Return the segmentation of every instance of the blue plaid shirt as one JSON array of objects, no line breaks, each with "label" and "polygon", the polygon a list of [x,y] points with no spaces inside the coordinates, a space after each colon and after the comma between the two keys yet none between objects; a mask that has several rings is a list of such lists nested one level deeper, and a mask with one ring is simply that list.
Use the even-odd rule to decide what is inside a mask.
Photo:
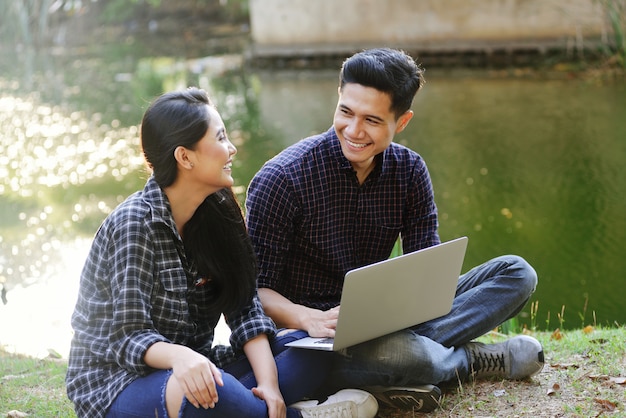
[{"label": "blue plaid shirt", "polygon": [[186,258],[183,243],[174,224],[168,200],[154,179],[150,177],[143,191],[131,196],[108,216],[97,232],[81,276],[79,295],[72,319],[74,331],[66,380],[68,396],[74,402],[77,416],[91,418],[104,417],[107,409],[120,392],[135,379],[153,371],[144,361],[144,354],[152,344],[162,341],[185,345],[206,356],[222,368],[241,354],[244,343],[262,333],[275,334],[275,325],[264,313],[256,295],[245,309],[236,314],[227,315],[227,322],[231,329],[230,346],[212,346],[215,326],[219,319],[219,314],[209,314],[205,308],[211,296],[209,286],[196,286],[197,272],[194,263]]},{"label": "blue plaid shirt", "polygon": [[258,256],[260,272],[258,287],[271,288],[295,303],[323,310],[339,305],[344,275],[349,270],[388,258],[398,237],[402,237],[403,251],[407,253],[439,243],[437,213],[431,181],[425,162],[417,153],[401,145],[394,143],[378,156],[375,169],[361,186],[350,163],[343,154],[333,127],[326,132],[303,140],[289,147],[265,164],[250,183],[246,202],[248,227]]}]

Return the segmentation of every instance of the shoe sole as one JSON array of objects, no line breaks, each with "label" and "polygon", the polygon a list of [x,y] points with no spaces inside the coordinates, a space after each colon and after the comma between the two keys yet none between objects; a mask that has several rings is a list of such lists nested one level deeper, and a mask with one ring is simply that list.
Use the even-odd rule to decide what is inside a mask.
[{"label": "shoe sole", "polygon": [[418,388],[402,387],[386,387],[376,388],[375,390],[369,389],[374,396],[380,401],[389,406],[400,409],[407,410],[411,410],[414,412],[430,412],[436,409],[440,406],[441,392],[439,388],[433,385],[423,385]]}]

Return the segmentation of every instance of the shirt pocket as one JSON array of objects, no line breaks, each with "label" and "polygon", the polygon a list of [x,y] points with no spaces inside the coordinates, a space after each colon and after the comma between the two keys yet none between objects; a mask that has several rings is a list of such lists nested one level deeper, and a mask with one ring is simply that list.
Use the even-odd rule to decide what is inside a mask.
[{"label": "shirt pocket", "polygon": [[175,342],[180,342],[180,334],[186,332],[185,328],[188,323],[187,284],[187,279],[183,268],[169,268],[167,269],[162,269],[158,272],[155,290],[152,300],[152,319],[157,331],[167,338]]}]

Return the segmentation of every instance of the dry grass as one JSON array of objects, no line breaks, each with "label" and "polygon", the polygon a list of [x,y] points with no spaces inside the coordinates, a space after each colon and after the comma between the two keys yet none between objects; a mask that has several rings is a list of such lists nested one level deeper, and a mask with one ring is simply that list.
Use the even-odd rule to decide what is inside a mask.
[{"label": "dry grass", "polygon": [[377,417],[389,418],[430,417],[434,418],[457,417],[626,417],[626,327],[615,330],[583,330],[560,333],[539,333],[535,336],[545,345],[546,365],[540,374],[527,381],[485,381],[469,382],[459,386],[443,388],[444,396],[440,409],[429,414],[418,413],[381,408]]}]

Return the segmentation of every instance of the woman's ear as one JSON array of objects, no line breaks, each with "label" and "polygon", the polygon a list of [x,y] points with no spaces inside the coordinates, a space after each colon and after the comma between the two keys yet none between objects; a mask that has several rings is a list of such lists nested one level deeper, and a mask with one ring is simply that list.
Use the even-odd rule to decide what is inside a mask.
[{"label": "woman's ear", "polygon": [[408,110],[402,115],[398,119],[397,125],[395,133],[399,133],[403,131],[405,129],[409,122],[412,118],[414,114],[413,110]]},{"label": "woman's ear", "polygon": [[195,166],[190,159],[190,154],[188,149],[182,146],[178,146],[174,151],[174,156],[178,163],[182,168],[191,169]]}]

